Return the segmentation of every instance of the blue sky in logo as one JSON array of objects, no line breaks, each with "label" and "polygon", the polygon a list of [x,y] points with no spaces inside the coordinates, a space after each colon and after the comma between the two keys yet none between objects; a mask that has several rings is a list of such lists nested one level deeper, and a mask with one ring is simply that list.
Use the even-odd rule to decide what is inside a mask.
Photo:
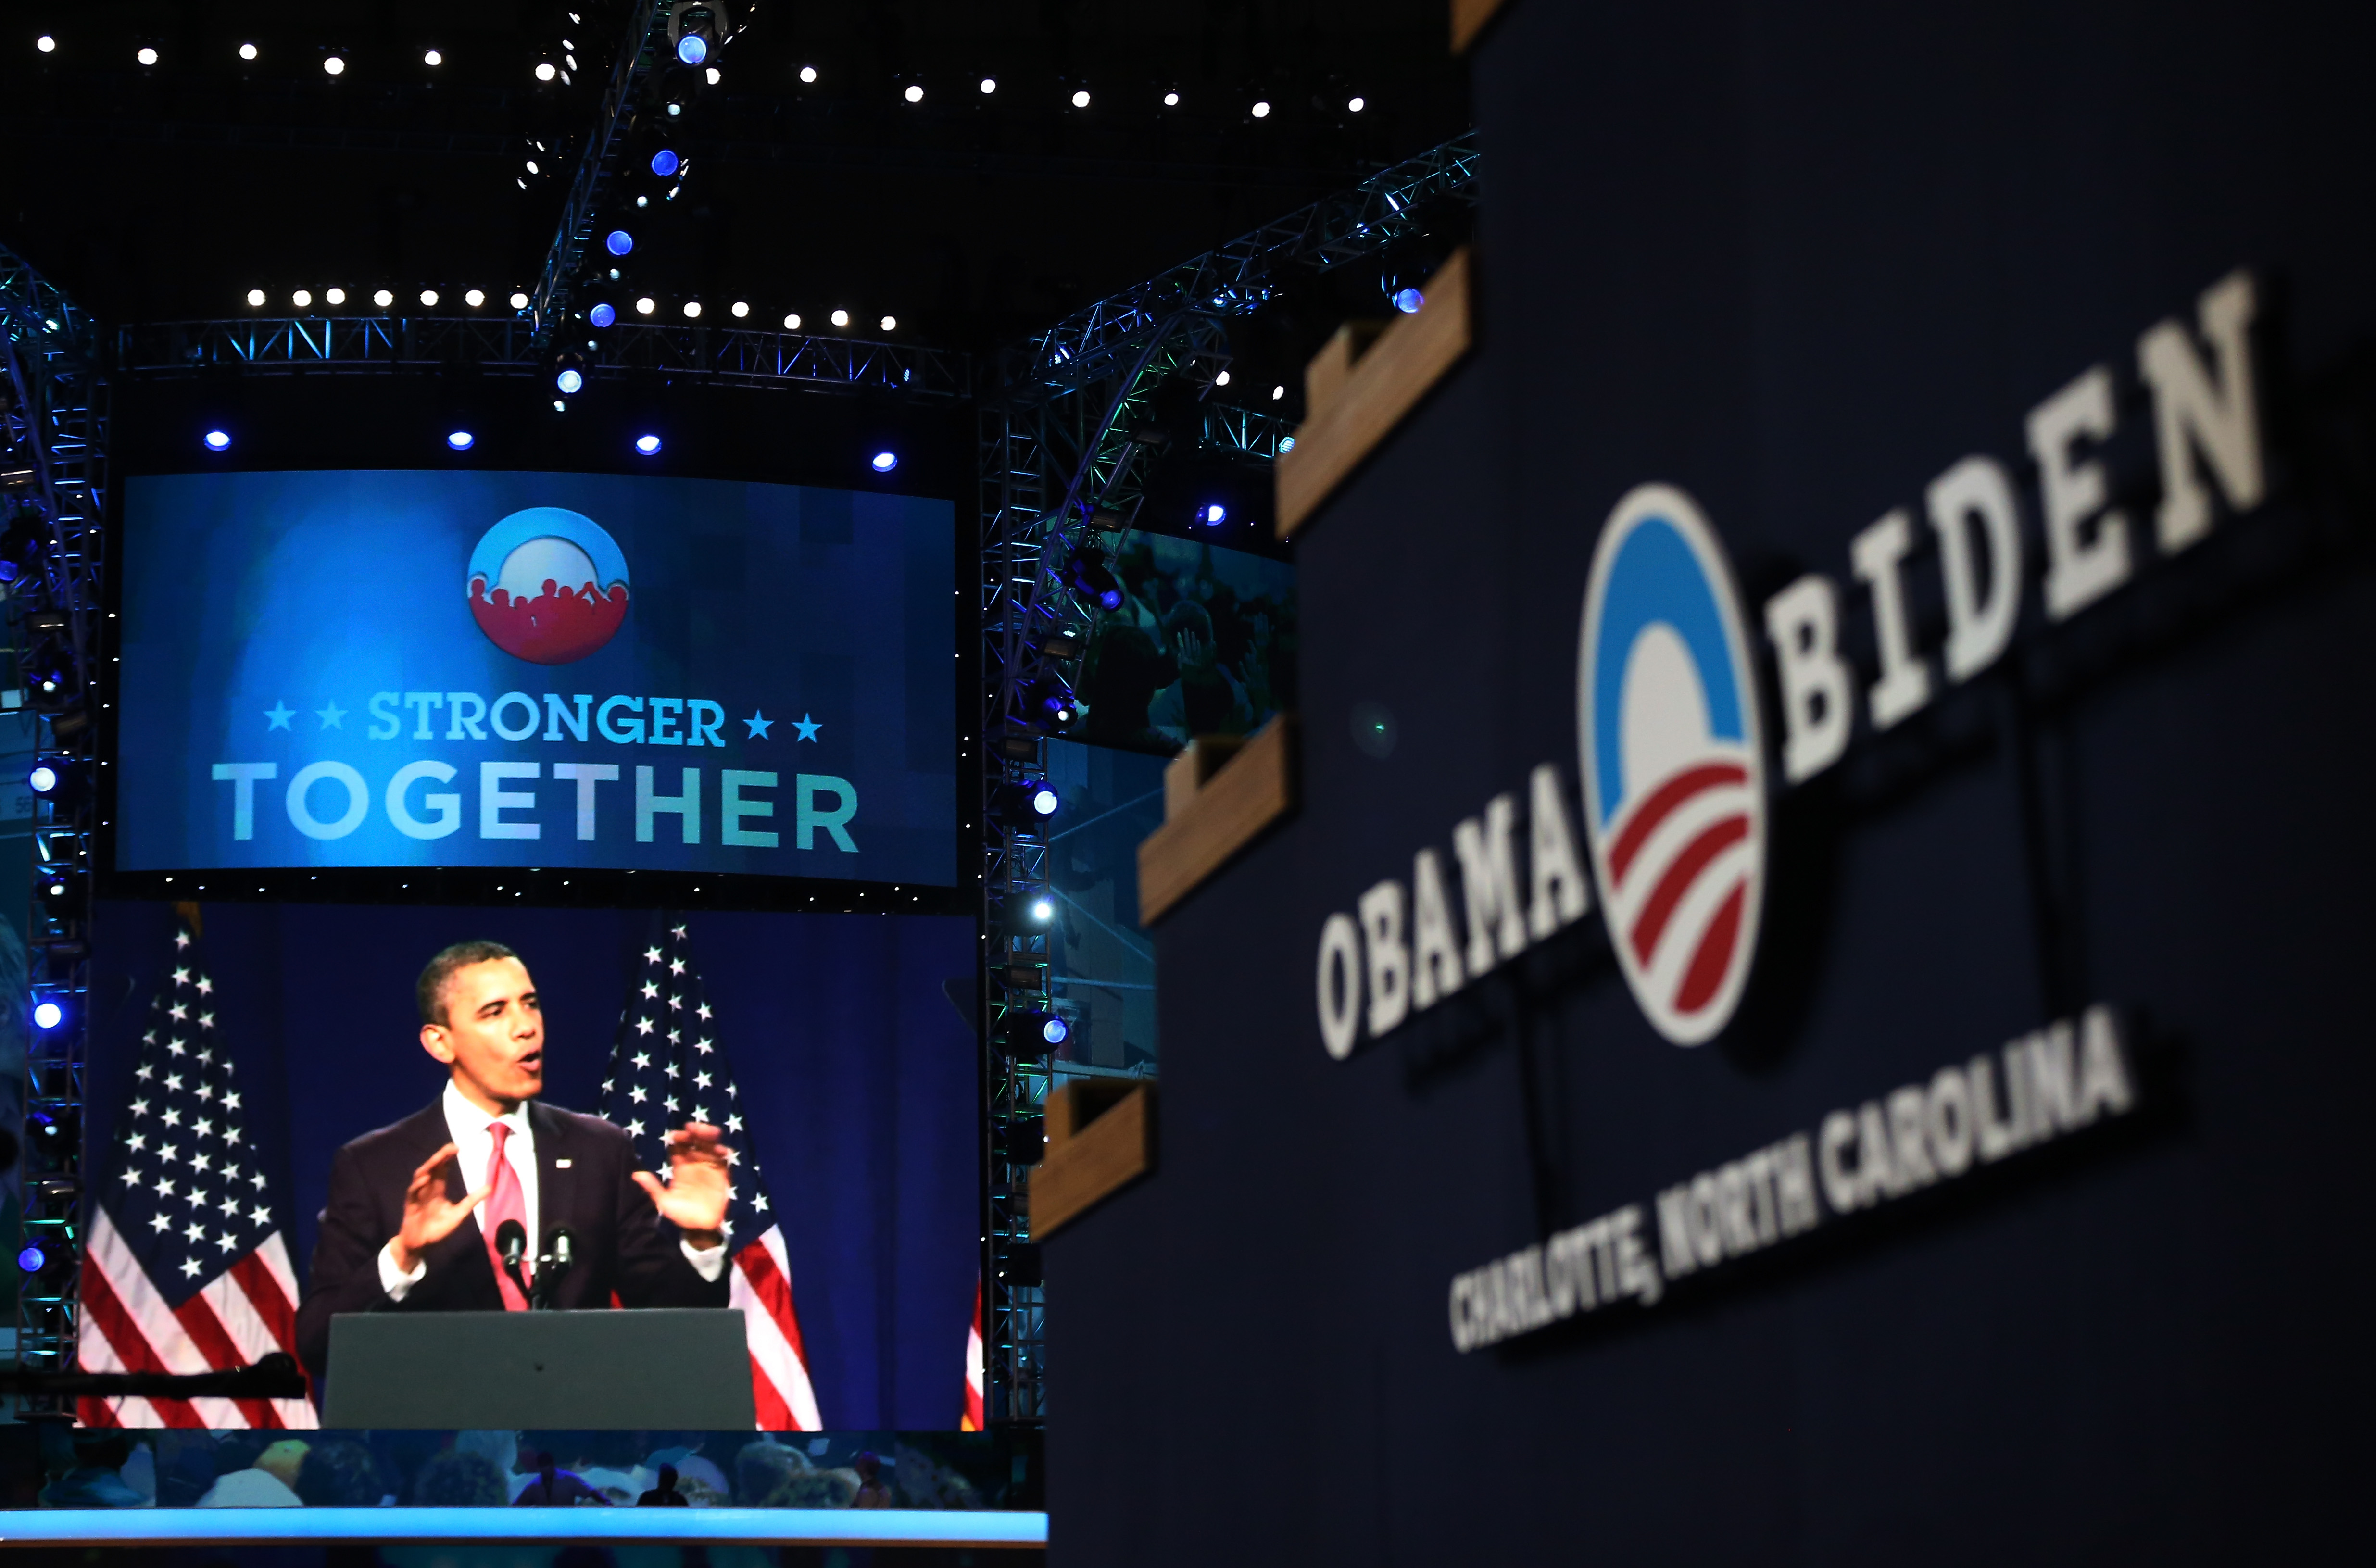
[{"label": "blue sky in logo", "polygon": [[582,514],[562,507],[538,506],[517,511],[501,519],[478,541],[469,563],[469,578],[482,578],[492,585],[498,582],[504,564],[519,545],[539,538],[563,538],[585,552],[599,572],[598,586],[605,591],[614,585],[631,582],[625,559],[609,533]]},{"label": "blue sky in logo", "polygon": [[1604,591],[1592,676],[1593,757],[1603,828],[1624,802],[1621,704],[1627,657],[1644,628],[1661,622],[1674,628],[1696,664],[1706,699],[1710,727],[1717,739],[1745,741],[1742,705],[1721,616],[1702,564],[1669,519],[1656,516],[1643,518],[1619,548]]}]

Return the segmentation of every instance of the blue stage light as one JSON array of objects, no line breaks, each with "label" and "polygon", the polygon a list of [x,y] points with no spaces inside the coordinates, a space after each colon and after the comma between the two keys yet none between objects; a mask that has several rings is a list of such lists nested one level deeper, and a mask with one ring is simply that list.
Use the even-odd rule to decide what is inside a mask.
[{"label": "blue stage light", "polygon": [[1070,1031],[1068,1024],[1060,1016],[1051,1016],[1043,1026],[1041,1031],[1043,1039],[1051,1045],[1060,1045],[1068,1038]]},{"label": "blue stage light", "polygon": [[43,1265],[46,1260],[42,1248],[37,1244],[28,1244],[17,1255],[17,1263],[21,1271],[28,1274],[37,1273]]},{"label": "blue stage light", "polygon": [[1031,905],[1029,911],[1034,921],[1044,923],[1053,918],[1054,908],[1051,901],[1045,897],[1037,898]]},{"label": "blue stage light", "polygon": [[595,305],[588,314],[588,321],[596,327],[607,327],[616,321],[616,313],[613,307],[606,302]]},{"label": "blue stage light", "polygon": [[657,454],[661,449],[661,439],[656,434],[647,434],[637,437],[634,444],[636,450],[640,453],[647,456]]},{"label": "blue stage light", "polygon": [[655,153],[650,161],[651,171],[657,175],[664,178],[675,174],[681,165],[681,159],[671,149],[664,148]]},{"label": "blue stage light", "polygon": [[632,251],[634,244],[633,237],[625,230],[612,231],[605,239],[606,249],[613,255],[624,256]]},{"label": "blue stage light", "polygon": [[457,451],[463,451],[470,448],[474,441],[473,434],[466,430],[455,430],[446,436],[447,445]]},{"label": "blue stage light", "polygon": [[707,42],[697,33],[685,33],[679,40],[676,51],[679,60],[689,65],[700,65],[707,58],[709,53]]},{"label": "blue stage light", "polygon": [[37,1028],[45,1030],[55,1029],[64,1019],[64,1012],[59,1004],[53,1000],[44,999],[34,1006],[32,1013],[33,1021]]},{"label": "blue stage light", "polygon": [[1208,526],[1218,526],[1226,521],[1228,515],[1226,505],[1216,503],[1205,505],[1202,509],[1202,521]]},{"label": "blue stage light", "polygon": [[1424,303],[1424,298],[1420,291],[1414,287],[1405,287],[1392,295],[1392,303],[1397,310],[1405,314],[1416,314]]},{"label": "blue stage light", "polygon": [[1040,784],[1030,790],[1029,799],[1031,809],[1038,814],[1044,817],[1054,814],[1060,807],[1061,800],[1058,792],[1051,785]]},{"label": "blue stage light", "polygon": [[874,455],[871,460],[871,465],[874,470],[880,473],[886,473],[896,469],[899,460],[897,454],[888,450],[883,450]]},{"label": "blue stage light", "polygon": [[31,790],[37,794],[46,795],[57,787],[59,776],[55,768],[48,763],[39,763],[29,772],[28,784]]},{"label": "blue stage light", "polygon": [[583,388],[583,374],[576,369],[572,367],[561,370],[554,380],[557,389],[564,395],[573,395]]},{"label": "blue stage light", "polygon": [[203,438],[204,444],[211,450],[218,452],[225,451],[232,444],[232,438],[228,433],[219,430],[207,432]]}]

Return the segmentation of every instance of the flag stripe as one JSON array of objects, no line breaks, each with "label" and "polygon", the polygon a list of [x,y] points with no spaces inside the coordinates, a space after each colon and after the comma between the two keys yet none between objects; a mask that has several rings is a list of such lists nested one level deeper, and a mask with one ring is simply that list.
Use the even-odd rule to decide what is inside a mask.
[{"label": "flag stripe", "polygon": [[750,1356],[753,1377],[755,1419],[758,1429],[770,1431],[794,1430],[791,1414],[766,1372],[756,1354]]},{"label": "flag stripe", "polygon": [[[163,1372],[169,1370],[116,1296],[102,1268],[85,1269],[81,1282],[82,1309],[129,1372]],[[154,1400],[162,1425],[175,1427],[198,1428],[204,1424],[187,1400]]]},{"label": "flag stripe", "polygon": [[747,1340],[754,1363],[761,1367],[787,1411],[787,1430],[817,1431],[823,1427],[799,1340],[797,1321],[792,1313],[790,1289],[764,1241],[747,1246],[736,1257],[737,1307],[744,1313]]},{"label": "flag stripe", "polygon": [[[202,1292],[184,1301],[172,1313],[176,1321],[214,1367],[228,1370],[246,1365],[247,1360],[227,1333]],[[278,1428],[280,1422],[267,1402],[258,1399],[242,1398],[232,1401],[251,1428]]]},{"label": "flag stripe", "polygon": [[[238,1259],[229,1270],[268,1337],[269,1347],[295,1354],[294,1289],[287,1288],[265,1258],[266,1252],[283,1253],[286,1244],[278,1231],[262,1247]],[[250,1346],[251,1355],[265,1353],[265,1346]]]}]

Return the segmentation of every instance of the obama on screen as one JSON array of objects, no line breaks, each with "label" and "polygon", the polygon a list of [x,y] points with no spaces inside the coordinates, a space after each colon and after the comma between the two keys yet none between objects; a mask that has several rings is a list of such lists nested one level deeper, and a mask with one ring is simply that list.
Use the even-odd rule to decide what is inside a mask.
[{"label": "obama on screen", "polygon": [[[545,1042],[539,996],[523,961],[501,944],[473,941],[448,947],[431,960],[416,985],[422,1047],[450,1072],[440,1099],[412,1116],[349,1142],[336,1157],[297,1330],[302,1359],[317,1378],[325,1372],[332,1316],[358,1311],[526,1311],[537,1260],[566,1231],[570,1265],[548,1282],[552,1308],[668,1306],[726,1306],[729,1297],[723,1223],[730,1198],[728,1153],[715,1126],[695,1122],[669,1134],[669,1179],[636,1169],[628,1133],[608,1122],[541,1104]],[[526,1242],[516,1282],[497,1248],[514,1221]]]}]

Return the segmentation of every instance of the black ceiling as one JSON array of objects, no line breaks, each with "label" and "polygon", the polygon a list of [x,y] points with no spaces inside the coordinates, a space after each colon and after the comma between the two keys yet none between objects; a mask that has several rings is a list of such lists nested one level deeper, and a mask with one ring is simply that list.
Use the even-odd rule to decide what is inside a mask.
[{"label": "black ceiling", "polygon": [[[622,193],[649,195],[625,283],[671,307],[749,301],[756,323],[846,308],[865,327],[892,314],[900,337],[975,349],[1004,341],[1467,127],[1466,73],[1447,53],[1444,0],[838,0],[831,4],[732,6],[735,35],[674,139],[694,165],[673,202],[648,174]],[[242,316],[252,287],[285,314],[294,290],[346,289],[351,312],[383,286],[408,299],[436,287],[449,310],[477,287],[493,313],[537,277],[627,18],[622,0],[491,0],[448,7],[373,3],[205,5],[78,0],[72,6],[15,6],[0,41],[0,125],[13,152],[0,166],[0,237],[107,320]],[[538,82],[540,61],[569,77]]]}]

